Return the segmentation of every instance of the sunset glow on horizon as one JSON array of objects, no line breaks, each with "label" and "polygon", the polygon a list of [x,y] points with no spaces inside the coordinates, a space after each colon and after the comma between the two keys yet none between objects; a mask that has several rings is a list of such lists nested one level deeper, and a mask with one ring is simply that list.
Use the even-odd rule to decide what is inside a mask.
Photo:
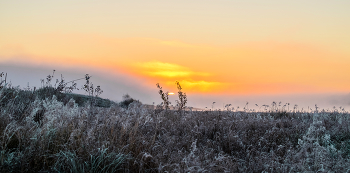
[{"label": "sunset glow on horizon", "polygon": [[29,66],[54,66],[72,68],[80,67],[115,74],[121,74],[146,81],[142,84],[149,88],[155,88],[155,83],[159,83],[170,90],[176,90],[175,81],[179,81],[185,92],[199,94],[258,95],[321,93],[348,93],[350,89],[350,11],[345,7],[350,7],[350,1],[295,1],[291,2],[270,0],[264,2],[251,0],[242,2],[234,1],[198,1],[162,1],[158,0],[144,1],[120,1],[88,2],[79,0],[50,2],[44,1],[34,1],[30,2],[17,0],[0,2],[0,63],[25,64]]}]

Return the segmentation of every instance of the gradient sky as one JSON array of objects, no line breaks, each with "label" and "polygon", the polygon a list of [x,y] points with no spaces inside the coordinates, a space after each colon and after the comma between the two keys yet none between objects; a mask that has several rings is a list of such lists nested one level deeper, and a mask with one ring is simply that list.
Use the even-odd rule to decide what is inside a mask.
[{"label": "gradient sky", "polygon": [[[179,81],[184,91],[193,96],[192,104],[203,107],[194,103],[205,96],[211,102],[210,97],[228,102],[228,97],[250,97],[330,94],[347,94],[350,90],[350,1],[346,0],[331,1],[327,0],[296,0],[292,1],[276,0],[259,1],[255,0],[179,0],[175,1],[153,0],[144,1],[140,0],[117,1],[113,0],[98,1],[72,0],[49,1],[39,0],[27,1],[20,0],[0,1],[0,67],[9,71],[16,69],[41,69],[43,77],[52,72],[48,69],[62,69],[61,73],[72,79],[75,73],[83,74],[88,73],[101,79],[101,86],[106,88],[105,96],[113,99],[121,98],[122,93],[127,93],[147,103],[158,102],[155,84],[160,83],[165,89],[176,93],[175,81]],[[25,81],[30,73],[14,76],[12,80]]]}]

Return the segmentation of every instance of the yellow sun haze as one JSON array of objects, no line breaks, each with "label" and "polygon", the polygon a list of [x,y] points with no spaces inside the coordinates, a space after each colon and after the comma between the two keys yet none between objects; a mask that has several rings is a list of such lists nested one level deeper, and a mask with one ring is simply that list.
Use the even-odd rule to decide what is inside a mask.
[{"label": "yellow sun haze", "polygon": [[186,68],[182,66],[175,64],[161,62],[155,61],[151,62],[147,62],[141,63],[137,63],[137,67],[138,66],[142,68],[154,70],[186,70]]},{"label": "yellow sun haze", "polygon": [[156,62],[148,62],[140,63],[136,63],[137,71],[142,71],[143,74],[151,76],[168,77],[188,77],[196,75],[199,76],[207,76],[211,75],[209,73],[197,72],[191,71],[189,68],[176,64],[167,63],[155,61]]},{"label": "yellow sun haze", "polygon": [[[151,61],[153,62],[136,63],[136,67],[135,72],[140,75],[144,75],[146,77],[154,80],[158,82],[163,83],[170,88],[174,88],[174,80],[180,81],[181,86],[187,90],[185,91],[196,92],[210,92],[221,91],[223,84],[222,82],[214,81],[210,78],[215,78],[210,73],[193,71],[189,67],[185,67],[177,64],[155,61]],[[197,78],[202,80],[193,80]],[[207,78],[206,81],[202,79]]]},{"label": "yellow sun haze", "polygon": [[332,51],[325,46],[294,42],[262,41],[222,46],[214,45],[190,44],[178,41],[175,42],[151,38],[117,38],[86,34],[39,34],[11,40],[9,36],[3,35],[4,40],[0,40],[0,62],[12,61],[19,63],[42,65],[53,64],[57,66],[91,68],[116,73],[121,72],[145,79],[150,88],[156,83],[163,83],[170,87],[174,86],[174,81],[178,80],[184,87],[188,87],[187,91],[209,93],[248,94],[258,94],[265,93],[269,94],[292,93],[337,92],[348,92],[350,84],[348,68],[350,64],[349,53]]},{"label": "yellow sun haze", "polygon": [[158,71],[154,72],[146,72],[146,74],[148,74],[152,76],[156,76],[169,77],[180,77],[189,76],[190,74],[190,72],[182,71]]}]

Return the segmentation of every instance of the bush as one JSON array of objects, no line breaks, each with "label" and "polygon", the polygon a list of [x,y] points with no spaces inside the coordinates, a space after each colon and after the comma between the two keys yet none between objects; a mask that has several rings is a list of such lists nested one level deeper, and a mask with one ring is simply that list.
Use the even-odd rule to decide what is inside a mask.
[{"label": "bush", "polygon": [[138,101],[136,100],[135,100],[132,98],[131,98],[129,94],[127,94],[123,96],[123,98],[122,102],[119,103],[120,106],[124,108],[128,108],[130,104],[134,102],[134,101]]}]

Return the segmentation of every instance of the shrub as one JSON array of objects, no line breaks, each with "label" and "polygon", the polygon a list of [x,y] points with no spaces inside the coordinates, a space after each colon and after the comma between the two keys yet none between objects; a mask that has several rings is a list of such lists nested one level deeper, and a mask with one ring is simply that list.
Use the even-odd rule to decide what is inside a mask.
[{"label": "shrub", "polygon": [[178,81],[174,82],[176,83],[178,91],[178,94],[179,100],[176,100],[178,109],[179,112],[185,109],[186,104],[187,102],[187,98],[186,93],[184,93],[182,92],[182,88],[179,82]]},{"label": "shrub", "polygon": [[160,104],[165,108],[166,112],[169,108],[169,106],[171,103],[169,100],[169,96],[168,92],[164,92],[162,88],[159,84],[158,82],[156,85],[159,90],[158,92],[161,97],[161,99],[164,101]]},{"label": "shrub", "polygon": [[131,98],[129,94],[127,94],[123,96],[123,100],[124,101],[120,102],[120,106],[124,108],[128,108],[128,106],[133,102],[137,100],[135,100],[132,98]]}]

